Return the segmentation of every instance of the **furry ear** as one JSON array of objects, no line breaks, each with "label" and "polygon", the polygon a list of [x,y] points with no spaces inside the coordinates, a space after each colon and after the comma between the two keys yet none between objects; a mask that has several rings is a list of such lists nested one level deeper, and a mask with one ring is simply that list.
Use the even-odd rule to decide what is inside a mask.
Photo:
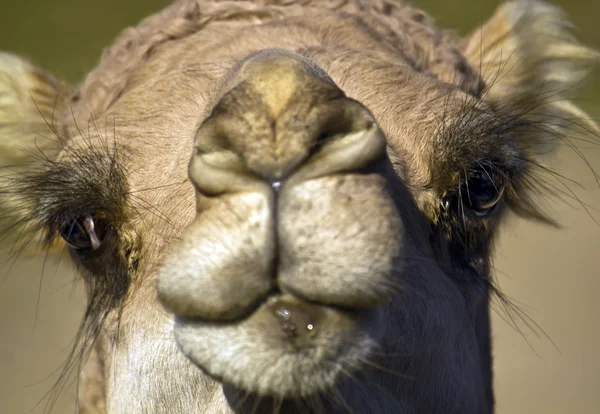
[{"label": "furry ear", "polygon": [[41,150],[47,157],[52,158],[60,148],[61,144],[57,138],[55,131],[59,127],[57,123],[63,115],[66,94],[71,93],[73,88],[58,80],[48,73],[36,67],[28,61],[10,53],[0,52],[0,167],[16,167],[26,165],[32,161],[31,150]]},{"label": "furry ear", "polygon": [[75,89],[69,85],[60,81],[45,71],[38,68],[28,61],[13,54],[0,51],[0,242],[18,236],[26,225],[27,201],[20,192],[17,183],[20,177],[39,171],[45,160],[54,160],[65,143],[59,136],[69,94],[73,93]]},{"label": "furry ear", "polygon": [[522,177],[517,181],[513,181],[506,198],[512,210],[519,215],[557,226],[556,222],[542,211],[533,196],[537,194],[553,195],[559,199],[564,199],[560,189],[556,190],[556,180],[561,181],[561,177],[553,173],[551,169],[544,166],[540,156],[557,148],[564,142],[586,161],[573,140],[582,139],[598,140],[600,130],[595,122],[569,99],[570,94],[578,87],[598,62],[600,55],[595,51],[580,44],[569,31],[572,27],[560,9],[538,0],[513,0],[500,6],[488,22],[474,31],[462,41],[462,51],[472,67],[478,71],[484,84],[482,96],[505,120],[508,128],[514,128],[514,136],[521,150],[521,155],[524,162]]},{"label": "furry ear", "polygon": [[[597,52],[580,44],[570,33],[571,26],[561,9],[537,0],[515,0],[502,5],[485,25],[475,30],[463,40],[462,50],[472,67],[478,70],[485,84],[484,99],[502,110],[535,122],[548,132],[561,135],[578,128],[596,133],[600,131],[595,123],[581,110],[566,98],[585,79],[600,56]],[[547,142],[547,135],[543,142],[540,136],[534,152],[541,152],[549,146],[554,147],[555,142]]]}]

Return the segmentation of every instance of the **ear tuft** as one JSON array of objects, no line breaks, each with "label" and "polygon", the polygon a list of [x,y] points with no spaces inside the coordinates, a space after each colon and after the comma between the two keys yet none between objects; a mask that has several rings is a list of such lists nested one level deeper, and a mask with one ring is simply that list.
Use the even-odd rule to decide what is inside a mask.
[{"label": "ear tuft", "polygon": [[10,53],[0,52],[0,167],[18,167],[31,163],[31,150],[40,150],[47,158],[52,158],[60,148],[60,142],[55,133],[66,101],[65,96],[73,91],[71,87],[59,81],[47,72],[38,68],[26,60]]},{"label": "ear tuft", "polygon": [[479,71],[486,84],[484,95],[486,100],[504,109],[508,108],[514,113],[542,123],[557,133],[563,133],[577,125],[595,133],[600,132],[598,125],[566,97],[588,76],[593,65],[599,62],[600,53],[580,44],[569,31],[572,27],[561,9],[537,0],[517,0],[503,4],[486,24],[469,35],[463,42],[463,51],[472,67]]},{"label": "ear tuft", "polygon": [[23,178],[39,172],[43,167],[45,161],[54,160],[65,143],[59,135],[67,101],[66,97],[74,91],[72,87],[59,81],[47,72],[36,67],[28,61],[13,54],[0,51],[0,243],[12,245],[25,239],[28,241],[35,240],[37,236],[31,234],[24,236],[36,227],[30,218],[32,214],[30,203],[35,194],[23,194],[19,184]]}]

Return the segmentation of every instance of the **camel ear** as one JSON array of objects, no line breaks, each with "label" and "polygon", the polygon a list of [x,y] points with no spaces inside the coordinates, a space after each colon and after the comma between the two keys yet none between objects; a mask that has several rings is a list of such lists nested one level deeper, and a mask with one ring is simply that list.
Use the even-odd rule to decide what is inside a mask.
[{"label": "camel ear", "polygon": [[[489,21],[462,40],[462,49],[471,66],[478,71],[485,84],[484,99],[500,109],[531,120],[558,135],[563,135],[575,126],[597,133],[599,128],[588,116],[568,99],[571,92],[578,87],[598,61],[600,55],[595,51],[580,44],[570,33],[571,26],[561,9],[537,0],[516,0],[502,4]],[[539,137],[537,150],[549,145],[553,147],[556,142],[542,142],[545,138]]]},{"label": "camel ear", "polygon": [[66,98],[74,89],[65,83],[58,81],[55,77],[24,59],[10,53],[0,52],[0,168],[25,166],[33,161],[32,152],[42,152],[45,157],[53,158],[60,149],[61,143],[56,134],[60,128],[59,124],[65,108]]},{"label": "camel ear", "polygon": [[554,195],[559,199],[564,199],[556,190],[554,181],[544,177],[551,168],[545,167],[542,156],[558,148],[565,143],[585,159],[572,139],[593,137],[595,141],[600,133],[598,125],[569,99],[572,94],[583,82],[598,62],[600,55],[595,51],[579,43],[569,31],[572,27],[562,10],[538,0],[513,0],[500,6],[492,17],[482,26],[463,39],[461,47],[472,68],[478,71],[483,82],[482,98],[490,104],[498,113],[506,116],[506,126],[516,125],[515,136],[523,157],[529,161],[524,164],[525,173],[519,182],[513,181],[513,188],[506,198],[513,211],[519,215],[554,225],[558,225],[541,210],[533,196],[537,194]]},{"label": "camel ear", "polygon": [[54,76],[35,66],[27,60],[10,53],[0,52],[0,243],[23,232],[23,226],[27,221],[27,204],[32,195],[22,195],[17,184],[20,178],[40,171],[47,162],[55,159],[66,142],[60,137],[61,123],[66,114],[67,98],[76,90],[66,83],[58,81]]}]

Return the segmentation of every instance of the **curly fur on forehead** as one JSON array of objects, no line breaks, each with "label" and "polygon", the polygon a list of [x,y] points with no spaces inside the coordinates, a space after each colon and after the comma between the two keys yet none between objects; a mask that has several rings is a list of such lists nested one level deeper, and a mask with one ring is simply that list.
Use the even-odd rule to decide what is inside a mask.
[{"label": "curly fur on forehead", "polygon": [[359,20],[362,26],[382,43],[396,52],[400,52],[416,71],[426,71],[446,82],[478,95],[481,88],[480,79],[469,66],[458,48],[458,42],[453,33],[436,28],[426,14],[420,10],[405,6],[398,2],[386,0],[371,1],[361,0],[250,0],[238,1],[216,0],[211,1],[179,0],[163,10],[143,20],[139,25],[125,29],[112,46],[105,50],[97,68],[88,75],[79,92],[72,97],[72,103],[83,101],[94,114],[103,113],[120,95],[126,87],[131,75],[163,44],[186,37],[210,25],[227,24],[261,24],[271,21],[298,16],[309,16],[311,11],[316,14],[331,11]]}]

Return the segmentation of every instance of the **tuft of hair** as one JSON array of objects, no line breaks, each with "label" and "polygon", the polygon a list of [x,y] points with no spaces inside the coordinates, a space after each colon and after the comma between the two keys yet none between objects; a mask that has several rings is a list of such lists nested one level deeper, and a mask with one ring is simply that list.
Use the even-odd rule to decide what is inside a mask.
[{"label": "tuft of hair", "polygon": [[60,98],[70,91],[70,87],[58,80],[47,72],[40,69],[27,60],[7,52],[0,52],[0,167],[14,167],[26,165],[31,162],[30,150],[36,147],[51,159],[60,149],[60,144],[55,138],[55,132],[57,127],[55,115],[61,111],[63,102]]},{"label": "tuft of hair", "polygon": [[532,195],[553,196],[560,199],[569,198],[581,203],[568,188],[569,180],[545,166],[540,157],[561,146],[570,148],[585,162],[589,164],[577,146],[577,141],[586,142],[600,140],[600,129],[595,121],[572,101],[572,94],[583,82],[600,60],[600,53],[579,43],[571,32],[572,26],[562,9],[539,0],[514,0],[501,5],[487,22],[463,39],[461,48],[470,65],[477,70],[484,83],[481,97],[506,119],[506,125],[518,125],[514,130],[516,139],[523,155],[525,177],[508,196],[509,205],[517,214],[551,224],[558,224],[539,208]]},{"label": "tuft of hair", "polygon": [[44,161],[55,159],[65,142],[59,136],[60,121],[67,101],[64,97],[73,91],[72,87],[60,81],[47,72],[38,68],[28,60],[7,52],[0,52],[0,228],[2,232],[0,242],[7,241],[14,243],[14,239],[24,232],[23,227],[28,222],[20,213],[25,212],[23,196],[14,190],[14,183],[17,178],[39,168]]},{"label": "tuft of hair", "polygon": [[[572,25],[560,8],[538,0],[514,0],[501,5],[489,21],[464,39],[462,49],[470,64],[479,71],[486,84],[484,94],[486,100],[504,109],[509,108],[513,113],[543,126],[543,132],[562,135],[578,128],[596,134],[600,132],[598,125],[569,99],[570,93],[580,85],[600,58],[598,52],[579,43],[571,33]],[[539,153],[554,147],[556,143],[547,140],[547,133],[528,149]]]}]

